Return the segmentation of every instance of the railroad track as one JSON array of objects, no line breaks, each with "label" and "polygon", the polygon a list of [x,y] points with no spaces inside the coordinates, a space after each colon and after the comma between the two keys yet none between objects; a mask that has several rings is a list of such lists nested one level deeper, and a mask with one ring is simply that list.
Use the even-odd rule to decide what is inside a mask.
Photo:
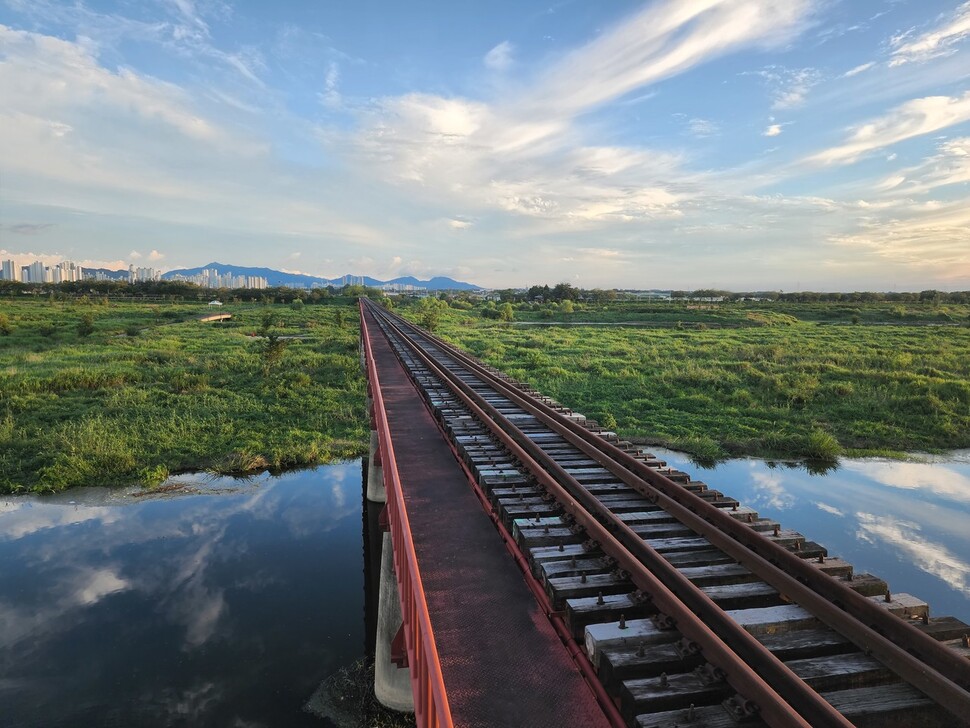
[{"label": "railroad track", "polygon": [[970,627],[952,618],[930,618],[927,605],[908,595],[892,595],[882,579],[853,573],[851,565],[829,556],[823,547],[677,471],[566,409],[370,302],[366,303],[493,509],[496,521],[514,540],[549,600],[551,616],[585,646],[586,656],[629,726],[732,726],[738,721],[771,726],[915,726],[970,725]]}]

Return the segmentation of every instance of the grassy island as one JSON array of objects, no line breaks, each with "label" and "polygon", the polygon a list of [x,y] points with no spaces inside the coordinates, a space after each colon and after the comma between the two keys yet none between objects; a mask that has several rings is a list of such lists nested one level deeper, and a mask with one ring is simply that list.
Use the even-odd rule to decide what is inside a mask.
[{"label": "grassy island", "polygon": [[418,321],[433,322],[438,334],[518,379],[638,441],[683,450],[705,463],[732,455],[833,460],[840,454],[899,456],[905,452],[970,448],[970,307],[965,304],[857,304],[758,302],[656,302],[475,304],[455,301],[429,314],[426,304],[401,305],[402,312]]},{"label": "grassy island", "polygon": [[[0,492],[53,491],[76,485],[156,484],[171,472],[200,469],[229,473],[302,466],[366,453],[368,425],[363,415],[365,390],[357,356],[358,318],[355,300],[335,298],[315,305],[239,303],[209,307],[205,302],[148,304],[83,298],[67,300],[21,297],[0,299]],[[204,322],[199,319],[216,313],[232,315],[227,322]]]}]

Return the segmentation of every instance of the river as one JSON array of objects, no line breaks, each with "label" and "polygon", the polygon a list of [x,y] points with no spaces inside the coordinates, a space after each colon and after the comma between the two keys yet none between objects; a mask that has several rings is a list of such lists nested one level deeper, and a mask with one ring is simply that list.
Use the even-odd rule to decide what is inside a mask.
[{"label": "river", "polygon": [[[365,654],[363,531],[361,513],[361,464],[355,461],[246,480],[179,477],[184,487],[169,493],[141,496],[136,490],[78,489],[52,497],[0,497],[0,701],[3,726],[327,726],[305,706],[326,677]],[[713,469],[699,469],[680,453],[653,450],[660,458],[827,546],[830,553],[888,580],[894,591],[907,591],[930,602],[933,614],[970,619],[970,451],[922,462],[844,460],[838,469],[822,474],[752,459],[728,461]]]}]

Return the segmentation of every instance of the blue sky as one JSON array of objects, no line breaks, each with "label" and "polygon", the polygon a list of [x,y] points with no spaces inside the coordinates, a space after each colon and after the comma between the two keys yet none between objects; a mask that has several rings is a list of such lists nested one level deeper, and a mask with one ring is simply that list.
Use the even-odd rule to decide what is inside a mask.
[{"label": "blue sky", "polygon": [[324,275],[448,275],[495,288],[564,281],[587,287],[875,290],[970,289],[970,2],[899,0],[664,0],[652,2],[376,2],[173,0],[90,1],[0,0],[0,255],[118,265],[193,266],[216,260]]}]

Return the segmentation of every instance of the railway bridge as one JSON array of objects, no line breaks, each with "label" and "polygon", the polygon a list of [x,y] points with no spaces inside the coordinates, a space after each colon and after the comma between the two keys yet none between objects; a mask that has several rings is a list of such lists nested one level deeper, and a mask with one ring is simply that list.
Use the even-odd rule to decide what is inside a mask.
[{"label": "railway bridge", "polygon": [[739,724],[780,728],[846,726],[881,728],[970,725],[970,627],[956,619],[930,616],[928,605],[909,595],[891,593],[885,582],[829,555],[823,547],[645,453],[589,420],[507,377],[369,301],[361,299],[361,360],[367,374],[372,435],[367,475],[367,500],[382,503],[383,546],[376,657],[376,693],[385,706],[414,712],[419,726],[694,727],[726,728]]}]

